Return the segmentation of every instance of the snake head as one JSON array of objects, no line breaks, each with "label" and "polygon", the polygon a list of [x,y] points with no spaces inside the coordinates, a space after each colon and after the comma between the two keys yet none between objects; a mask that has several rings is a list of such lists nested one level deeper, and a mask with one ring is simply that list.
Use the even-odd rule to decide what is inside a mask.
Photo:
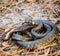
[{"label": "snake head", "polygon": [[31,19],[26,19],[28,20],[24,20],[26,21],[22,24],[29,24],[27,25],[31,24],[34,25],[38,24]]},{"label": "snake head", "polygon": [[28,19],[26,22],[29,24],[36,25],[34,24],[38,24],[31,19]]}]

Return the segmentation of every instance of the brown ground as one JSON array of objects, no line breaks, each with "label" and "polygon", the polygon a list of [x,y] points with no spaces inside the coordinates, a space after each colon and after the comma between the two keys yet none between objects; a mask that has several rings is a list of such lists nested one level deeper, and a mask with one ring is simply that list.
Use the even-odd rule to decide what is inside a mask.
[{"label": "brown ground", "polygon": [[[20,0],[21,1],[17,0],[0,0],[0,36],[4,31],[4,29],[9,28],[11,28],[11,23],[12,25],[13,23],[12,28],[14,24],[18,22],[22,22],[27,19],[38,19],[49,20],[56,24],[58,28],[59,32],[60,31],[60,1],[58,0],[40,0],[35,2],[35,0]],[[9,42],[4,42],[3,45],[5,47],[0,47],[0,56],[59,56],[60,54],[60,33],[57,35],[59,36],[57,36],[55,41],[53,42],[46,48],[40,49],[42,48],[38,48],[34,50],[28,50],[16,45],[13,41],[12,44],[7,43]],[[1,39],[0,42],[2,42]],[[26,2],[28,1],[29,3]]]}]

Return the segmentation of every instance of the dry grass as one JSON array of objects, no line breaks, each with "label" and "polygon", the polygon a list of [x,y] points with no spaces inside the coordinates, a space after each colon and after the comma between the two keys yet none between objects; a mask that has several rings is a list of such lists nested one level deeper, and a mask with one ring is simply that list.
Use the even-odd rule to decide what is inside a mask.
[{"label": "dry grass", "polygon": [[[11,12],[15,14],[16,14],[16,12],[19,12],[21,13],[22,9],[20,8],[23,4],[24,6],[22,7],[25,9],[27,8],[24,8],[25,5],[26,7],[30,5],[32,5],[33,9],[35,7],[41,9],[43,14],[48,14],[48,20],[50,20],[55,23],[58,21],[59,21],[59,23],[56,25],[59,26],[57,25],[60,24],[60,9],[59,4],[60,6],[60,0],[40,0],[36,2],[35,1],[35,0],[33,1],[35,2],[29,3],[25,2],[28,0],[0,0],[0,15],[4,17],[5,17],[5,15],[9,12],[10,13]],[[16,45],[15,44],[13,41],[12,45],[11,43],[9,47],[0,47],[0,56],[54,56],[52,55],[56,56],[60,55],[60,39],[59,41],[60,37],[59,34],[56,39],[58,40],[56,41],[54,41],[50,46],[43,49],[39,48],[35,49],[36,50],[31,50],[25,49]],[[15,5],[18,10],[14,11],[12,11],[12,9]],[[2,34],[4,29],[0,29],[0,34]],[[32,15],[34,15],[35,11],[31,16],[30,14],[29,16],[33,18],[33,16]],[[19,8],[18,5],[20,4],[21,4]],[[17,14],[19,18],[19,14],[17,13]],[[55,7],[56,5],[57,7],[58,8]],[[59,27],[60,30],[60,25]],[[32,1],[34,0],[30,0]],[[1,24],[1,23],[0,22],[0,24]]]}]

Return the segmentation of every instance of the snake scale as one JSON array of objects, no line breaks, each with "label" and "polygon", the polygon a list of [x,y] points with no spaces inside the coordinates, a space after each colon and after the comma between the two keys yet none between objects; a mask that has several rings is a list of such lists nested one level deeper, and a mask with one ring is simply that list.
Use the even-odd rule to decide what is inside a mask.
[{"label": "snake scale", "polygon": [[21,46],[27,48],[31,49],[36,48],[37,48],[39,44],[40,47],[47,45],[53,41],[56,37],[57,33],[56,35],[57,31],[55,30],[57,30],[56,25],[53,23],[47,20],[32,20],[34,21],[29,21],[25,23],[20,26],[19,26],[7,33],[5,37],[3,37],[3,40],[9,40],[11,38],[17,41],[16,42],[16,43]]}]

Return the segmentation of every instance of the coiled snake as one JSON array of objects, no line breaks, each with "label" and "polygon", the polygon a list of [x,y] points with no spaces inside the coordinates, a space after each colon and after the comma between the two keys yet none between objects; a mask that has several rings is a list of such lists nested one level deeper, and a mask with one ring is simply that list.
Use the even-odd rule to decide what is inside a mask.
[{"label": "coiled snake", "polygon": [[56,29],[56,25],[49,21],[45,20],[34,20],[31,22],[27,21],[29,22],[27,23],[22,24],[22,26],[19,26],[12,30],[8,33],[5,35],[7,36],[2,39],[5,40],[9,40],[11,38],[17,41],[16,42],[16,43],[21,46],[27,48],[31,49],[36,48],[37,48],[39,44],[40,48],[42,46],[48,45],[49,43],[53,41],[56,37],[56,33],[57,33]]}]

